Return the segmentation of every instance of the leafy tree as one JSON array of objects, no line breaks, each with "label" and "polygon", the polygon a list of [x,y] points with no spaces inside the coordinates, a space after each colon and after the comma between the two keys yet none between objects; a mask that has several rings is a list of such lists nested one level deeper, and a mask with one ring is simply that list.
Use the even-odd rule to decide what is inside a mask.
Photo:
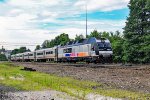
[{"label": "leafy tree", "polygon": [[48,48],[49,47],[49,43],[50,41],[49,40],[45,40],[42,45],[42,48]]},{"label": "leafy tree", "polygon": [[31,52],[31,50],[29,49],[27,49],[26,52]]},{"label": "leafy tree", "polygon": [[[69,35],[64,33],[59,36],[55,38],[58,38],[59,41],[58,46],[60,44],[64,45],[68,42],[70,41],[69,36]],[[56,40],[57,42],[57,39]]]},{"label": "leafy tree", "polygon": [[37,45],[35,49],[36,50],[37,50],[41,49],[40,45]]},{"label": "leafy tree", "polygon": [[52,39],[49,44],[49,47],[54,47],[56,45],[55,41],[57,40]]},{"label": "leafy tree", "polygon": [[95,31],[92,31],[90,35],[89,34],[88,38],[93,37],[97,38],[98,39],[103,38],[101,37],[108,38],[109,38],[109,32],[104,32],[106,31],[102,32],[98,32],[97,30],[93,30]]},{"label": "leafy tree", "polygon": [[30,50],[30,49],[25,48],[27,47],[19,47],[21,48],[12,50],[12,54],[11,52],[12,55],[15,54],[27,52],[31,51]]},{"label": "leafy tree", "polygon": [[80,41],[78,40],[84,39],[84,37],[81,33],[80,35],[76,35],[75,40]]},{"label": "leafy tree", "polygon": [[3,45],[1,50],[0,48],[0,61],[7,61],[7,58],[5,54],[4,54],[6,50],[3,48]]},{"label": "leafy tree", "polygon": [[19,52],[20,53],[22,53],[28,51],[26,47],[20,47]]},{"label": "leafy tree", "polygon": [[99,32],[96,30],[92,31],[94,32],[90,32],[92,33],[87,37],[91,38],[89,37],[94,37],[98,39],[103,38],[101,37],[109,39],[110,37],[110,33],[108,32],[103,31],[105,32]]},{"label": "leafy tree", "polygon": [[100,36],[108,39],[110,38],[110,36],[109,32],[104,32],[106,31],[99,33],[102,35]]},{"label": "leafy tree", "polygon": [[122,61],[123,55],[123,46],[124,40],[120,32],[118,31],[114,32],[116,33],[110,32],[111,36],[109,37],[112,45],[113,52],[114,58],[114,62],[119,63],[123,62]]},{"label": "leafy tree", "polygon": [[15,54],[19,53],[19,49],[14,49],[14,51],[13,49],[11,54]]},{"label": "leafy tree", "polygon": [[150,0],[130,0],[130,2],[128,6],[130,10],[130,13],[128,18],[127,19],[126,25],[124,29],[124,36],[125,40],[124,45],[124,59],[126,62],[139,63],[150,63],[150,30]]},{"label": "leafy tree", "polygon": [[0,61],[7,61],[7,59],[5,55],[4,54],[0,54]]},{"label": "leafy tree", "polygon": [[2,45],[2,49],[0,51],[5,52],[5,49]]},{"label": "leafy tree", "polygon": [[42,47],[43,48],[48,48],[53,47],[59,45],[64,45],[68,42],[70,41],[69,35],[64,33],[60,34],[59,36],[55,37],[55,39],[50,40],[52,41],[47,40],[43,42]]},{"label": "leafy tree", "polygon": [[90,37],[101,38],[101,34],[96,30],[95,30],[92,32],[91,33],[88,37]]}]

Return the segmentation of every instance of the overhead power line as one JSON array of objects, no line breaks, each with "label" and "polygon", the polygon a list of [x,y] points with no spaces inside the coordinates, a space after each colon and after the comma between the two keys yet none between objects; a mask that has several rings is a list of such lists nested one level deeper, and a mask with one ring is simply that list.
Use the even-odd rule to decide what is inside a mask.
[{"label": "overhead power line", "polygon": [[7,44],[0,44],[2,46],[26,46],[24,47],[29,46],[37,46],[35,45],[19,45]]},{"label": "overhead power line", "polygon": [[13,42],[0,42],[0,45],[3,46],[32,46],[41,45],[41,43],[19,43],[15,42],[17,43]]},{"label": "overhead power line", "polygon": [[19,43],[15,42],[17,43],[13,42],[0,42],[0,44],[42,44],[40,43]]}]

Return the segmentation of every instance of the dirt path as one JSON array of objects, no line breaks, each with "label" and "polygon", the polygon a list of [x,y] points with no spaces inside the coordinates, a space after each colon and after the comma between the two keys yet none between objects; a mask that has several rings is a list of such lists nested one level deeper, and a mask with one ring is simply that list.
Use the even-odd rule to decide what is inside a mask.
[{"label": "dirt path", "polygon": [[150,93],[150,65],[136,66],[132,66],[128,67],[126,66],[112,65],[110,66],[98,65],[94,68],[93,68],[94,66],[91,67],[91,65],[85,65],[63,64],[58,64],[32,63],[14,63],[17,65],[21,65],[21,66],[33,68],[40,72],[42,72],[50,74],[55,74],[61,76],[67,76],[72,77],[76,79],[83,80],[88,80],[96,82],[99,82],[109,86],[115,87],[121,89],[146,93]]},{"label": "dirt path", "polygon": [[[52,90],[44,91],[19,91],[11,87],[3,86],[5,85],[0,85],[0,100],[80,100],[80,99],[70,96],[66,93]],[[107,97],[95,94],[88,94],[85,96],[85,100],[121,100],[123,99],[115,98]]]},{"label": "dirt path", "polygon": [[15,88],[2,85],[1,83],[0,85],[0,100],[4,100],[9,98],[7,94],[9,92],[17,92],[19,91],[15,89]]},{"label": "dirt path", "polygon": [[26,92],[28,91],[24,92],[17,92],[9,93],[7,94],[9,98],[5,99],[6,100],[79,100],[74,97],[72,97],[66,94],[66,93],[50,90],[52,91],[32,91]]},{"label": "dirt path", "polygon": [[46,91],[26,91],[16,90],[15,88],[2,85],[1,83],[0,86],[0,100],[79,100],[74,97],[72,97],[65,93],[52,90]]}]

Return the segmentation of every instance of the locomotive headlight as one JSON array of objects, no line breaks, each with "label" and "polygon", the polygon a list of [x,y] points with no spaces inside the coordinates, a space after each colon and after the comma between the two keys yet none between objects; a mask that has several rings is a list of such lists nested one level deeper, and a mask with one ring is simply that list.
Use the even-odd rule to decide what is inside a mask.
[{"label": "locomotive headlight", "polygon": [[111,49],[106,49],[109,51],[111,51]]}]

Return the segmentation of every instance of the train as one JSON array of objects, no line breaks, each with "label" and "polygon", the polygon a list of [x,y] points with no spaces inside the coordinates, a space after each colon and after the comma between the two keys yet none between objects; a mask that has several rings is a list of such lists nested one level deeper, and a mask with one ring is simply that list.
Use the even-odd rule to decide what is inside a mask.
[{"label": "train", "polygon": [[78,41],[71,41],[64,45],[61,45],[55,46],[51,48],[42,49],[30,52],[26,52],[13,55],[11,55],[11,61],[29,62],[64,62],[72,62],[74,63],[79,62],[96,63],[111,63],[112,61],[113,52],[112,49],[111,44],[109,40],[105,38],[98,39],[94,37],[90,37],[92,38],[82,39]]}]

